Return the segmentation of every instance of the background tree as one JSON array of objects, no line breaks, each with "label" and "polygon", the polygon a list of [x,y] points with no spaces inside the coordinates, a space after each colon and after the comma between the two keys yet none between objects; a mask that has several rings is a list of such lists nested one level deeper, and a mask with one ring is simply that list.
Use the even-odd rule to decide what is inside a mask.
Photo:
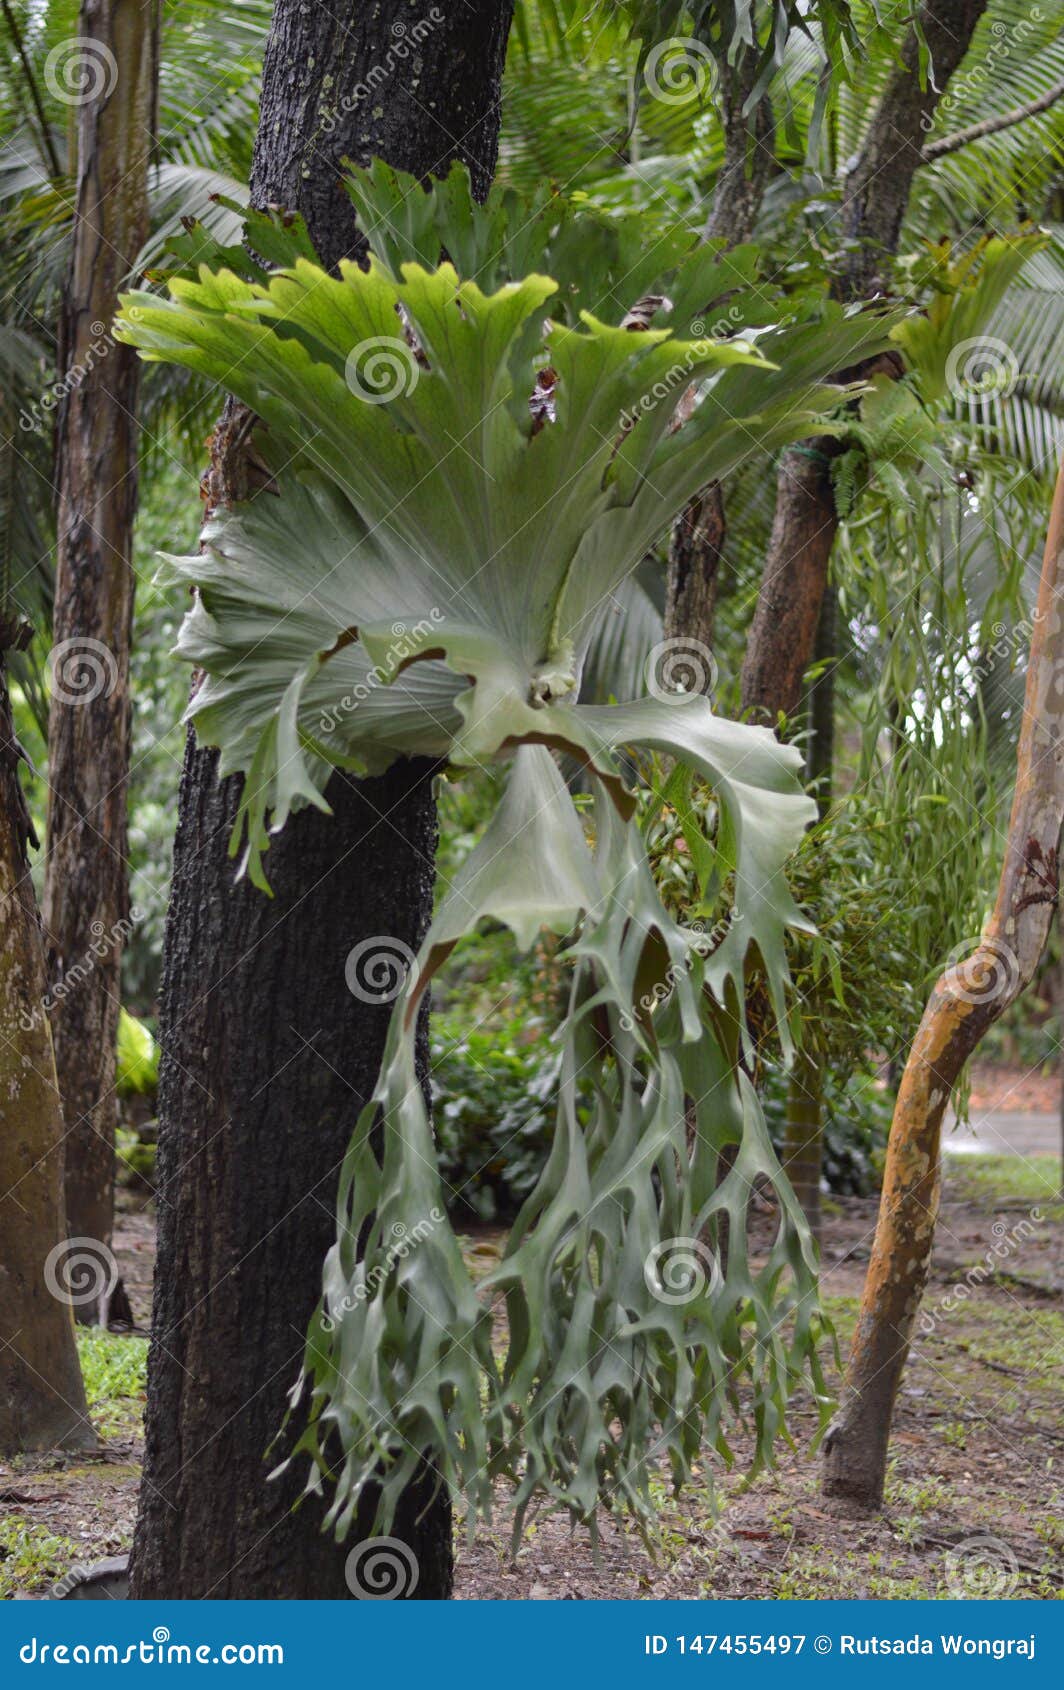
[{"label": "background tree", "polygon": [[[358,784],[338,773],[328,789],[334,816],[302,812],[271,857],[272,901],[245,881],[235,888],[227,845],[240,802],[241,781],[218,779],[217,758],[189,741],[183,778],[161,1016],[159,1289],[151,1351],[145,1478],[131,1573],[134,1596],[348,1597],[344,1551],[321,1532],[322,1503],[312,1497],[294,1514],[296,1477],[268,1486],[263,1453],[281,1421],[331,1241],[340,1161],[380,1065],[388,1006],[360,1001],[345,985],[345,962],[355,946],[416,948],[431,910],[436,823],[429,766],[403,763],[380,779]],[[458,157],[469,164],[477,193],[490,183],[499,133],[499,92],[511,7],[488,0],[440,17],[416,46],[401,52],[410,9],[396,1],[341,21],[324,9],[278,0],[267,54],[252,182],[254,200],[302,210],[323,264],[362,255],[365,245],[338,179],[341,159],[381,157],[426,178]],[[428,1474],[408,1498],[397,1529],[418,1556],[417,1597],[447,1597],[451,1581],[449,1508]],[[210,498],[219,503],[255,483],[246,452],[247,414],[229,406],[213,442]]]}]

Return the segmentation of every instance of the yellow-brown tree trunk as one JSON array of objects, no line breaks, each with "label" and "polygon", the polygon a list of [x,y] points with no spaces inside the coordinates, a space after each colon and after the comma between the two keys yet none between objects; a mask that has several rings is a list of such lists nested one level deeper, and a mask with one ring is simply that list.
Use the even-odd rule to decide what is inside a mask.
[{"label": "yellow-brown tree trunk", "polygon": [[905,1067],[893,1117],[875,1240],[839,1411],[825,1439],[824,1492],[828,1496],[871,1509],[881,1503],[892,1414],[931,1260],[939,1200],[941,1124],[953,1087],[980,1040],[1029,983],[1041,959],[1054,918],[1058,896],[1058,855],[1064,809],[1064,466],[1062,462],[1053,502],[1032,636],[1012,811],[995,907],[977,948],[941,976],[931,993]]}]

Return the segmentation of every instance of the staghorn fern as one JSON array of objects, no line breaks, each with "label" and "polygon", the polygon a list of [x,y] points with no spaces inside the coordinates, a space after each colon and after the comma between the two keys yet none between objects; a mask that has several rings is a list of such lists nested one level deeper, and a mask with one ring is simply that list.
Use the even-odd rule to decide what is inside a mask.
[{"label": "staghorn fern", "polygon": [[[172,298],[130,295],[119,331],[150,358],[173,361],[226,385],[263,420],[256,442],[276,481],[251,503],[215,513],[196,557],[168,559],[169,577],[196,590],[178,650],[206,675],[190,709],[198,732],[246,782],[235,850],[261,886],[268,839],[302,803],[323,807],[334,766],[374,772],[403,754],[429,754],[459,769],[501,759],[512,765],[503,801],[445,898],[396,1001],[378,1087],[358,1126],[341,1175],[337,1229],[293,1402],[307,1422],[295,1450],[311,1457],[311,1485],[336,1477],[329,1522],[343,1537],[367,1488],[379,1497],[375,1530],[387,1532],[399,1496],[424,1458],[473,1515],[489,1513],[497,1480],[515,1486],[516,1532],[531,1502],[545,1498],[594,1527],[598,1509],[620,1500],[648,1520],[650,1463],[667,1459],[678,1487],[707,1443],[728,1460],[727,1426],[743,1389],[756,1432],[755,1464],[769,1461],[792,1391],[805,1380],[823,1404],[814,1251],[740,1064],[745,969],[761,967],[786,1040],[784,933],[802,922],[782,870],[815,810],[798,785],[799,755],[764,730],[717,718],[705,698],[654,695],[626,705],[580,706],[577,689],[599,608],[707,476],[720,477],[753,453],[829,427],[841,390],[819,384],[887,344],[884,320],[827,306],[790,321],[745,269],[711,248],[671,257],[654,326],[636,334],[581,311],[564,324],[557,281],[534,272],[485,292],[451,267],[375,259],[332,278],[299,253],[302,234],[292,225],[290,263],[262,280],[248,262],[172,281]],[[497,1267],[475,1288],[445,1217],[431,1125],[414,1064],[417,1006],[445,954],[485,916],[507,925],[524,948],[544,929],[569,937],[572,979],[553,1152]],[[711,941],[670,917],[654,885],[625,777],[646,750],[684,761],[715,793],[721,817],[709,850],[728,919]],[[746,337],[683,339],[694,310],[741,284],[758,328]],[[750,1262],[745,1229],[747,1194],[758,1176],[776,1186],[780,1230],[764,1262]],[[590,835],[554,760],[561,751],[581,761],[591,793]],[[509,1345],[501,1361],[492,1350],[492,1302],[505,1299]],[[718,1185],[719,1151],[736,1146],[734,1168]],[[681,414],[676,401],[693,380],[701,400]]]}]

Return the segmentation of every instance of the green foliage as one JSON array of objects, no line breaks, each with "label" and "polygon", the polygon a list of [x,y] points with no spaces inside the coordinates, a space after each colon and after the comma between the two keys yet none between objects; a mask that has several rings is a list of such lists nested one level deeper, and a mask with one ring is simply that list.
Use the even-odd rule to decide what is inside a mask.
[{"label": "green foliage", "polygon": [[159,1048],[149,1027],[122,1007],[119,1017],[116,1074],[116,1088],[118,1095],[124,1097],[154,1093],[158,1086]]}]

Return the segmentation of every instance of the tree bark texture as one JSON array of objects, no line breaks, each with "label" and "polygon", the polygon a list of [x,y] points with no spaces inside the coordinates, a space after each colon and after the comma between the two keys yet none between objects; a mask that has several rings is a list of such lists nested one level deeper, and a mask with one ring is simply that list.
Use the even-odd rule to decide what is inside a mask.
[{"label": "tree bark texture", "polygon": [[[126,804],[131,732],[129,664],[134,592],[132,537],[137,495],[137,355],[110,337],[117,298],[148,232],[147,184],[153,103],[156,10],[153,0],[83,0],[79,23],[92,95],[78,106],[76,214],[64,309],[61,365],[67,390],[57,424],[57,539],[49,736],[47,851],[44,917],[57,1069],[66,1129],[66,1207],[71,1233],[111,1243],[117,1110],[114,1087],[122,947],[129,914]],[[97,1303],[79,1305],[79,1317],[106,1324],[109,1314],[131,1320],[128,1303],[117,1285]]]},{"label": "tree bark texture", "polygon": [[[334,1238],[339,1163],[377,1076],[391,1006],[362,1003],[347,987],[345,962],[359,943],[417,950],[431,912],[436,823],[429,767],[402,761],[380,779],[357,783],[338,772],[327,790],[334,814],[300,811],[272,847],[267,864],[273,900],[234,878],[226,847],[240,797],[238,780],[217,781],[215,756],[189,742],[182,784],[172,900],[165,943],[161,1036],[159,1268],[149,1372],[146,1467],[131,1570],[131,1594],[138,1598],[350,1598],[346,1561],[359,1530],[341,1547],[320,1530],[326,1503],[313,1495],[292,1511],[307,1473],[293,1469],[269,1484],[264,1457],[284,1418],[287,1392],[299,1375],[307,1323],[320,1296],[322,1261]],[[302,210],[323,261],[361,255],[364,246],[338,175],[341,159],[378,157],[425,178],[464,158],[480,193],[487,189],[496,162],[500,80],[512,8],[508,3],[425,9],[432,33],[401,59],[394,49],[414,32],[410,8],[396,0],[345,11],[278,0],[267,53],[253,182],[254,200]],[[418,1561],[416,1599],[450,1597],[452,1570],[449,1503],[426,1474],[394,1529]],[[218,480],[241,472],[216,437],[214,495],[233,496]],[[365,95],[377,65],[387,72]]]},{"label": "tree bark texture", "polygon": [[[899,49],[899,58],[872,117],[858,159],[845,177],[840,232],[848,247],[844,269],[833,292],[846,302],[869,298],[887,289],[916,170],[921,166],[924,136],[948,82],[965,56],[987,0],[928,0],[920,12],[921,25],[933,63],[934,79],[920,85],[918,36],[910,29]],[[774,722],[780,713],[793,714],[801,699],[802,677],[812,660],[818,619],[838,523],[830,475],[830,460],[840,445],[815,438],[780,454],[776,513],[742,672],[742,710],[756,720]],[[839,373],[852,381],[869,372],[859,369]]]},{"label": "tree bark texture", "polygon": [[1061,465],[1051,514],[1030,653],[1014,796],[995,908],[977,948],[943,973],[931,993],[905,1067],[893,1116],[876,1235],[839,1411],[825,1439],[824,1491],[826,1495],[869,1510],[881,1504],[892,1415],[931,1261],[940,1188],[940,1135],[943,1116],[959,1074],[986,1032],[1029,984],[1041,959],[1056,912],[1058,893],[1058,855],[1064,809],[1064,469]]},{"label": "tree bark texture", "polygon": [[28,1450],[94,1448],[97,1442],[88,1414],[75,1341],[73,1304],[63,1292],[70,1289],[63,1200],[63,1131],[51,1035],[44,1007],[45,974],[41,927],[26,853],[32,831],[18,779],[19,752],[14,732],[4,661],[0,653],[0,1240],[0,1457]]},{"label": "tree bark texture", "polygon": [[[713,204],[705,229],[706,240],[724,239],[730,247],[749,240],[753,233],[765,188],[775,161],[771,141],[773,118],[770,102],[764,98],[750,115],[742,110],[756,80],[757,56],[746,50],[735,65],[721,63],[718,96],[724,130],[724,156],[714,189]],[[664,633],[667,639],[687,638],[712,650],[717,595],[726,529],[723,493],[719,483],[710,483],[698,493],[673,526],[668,560]]]}]

